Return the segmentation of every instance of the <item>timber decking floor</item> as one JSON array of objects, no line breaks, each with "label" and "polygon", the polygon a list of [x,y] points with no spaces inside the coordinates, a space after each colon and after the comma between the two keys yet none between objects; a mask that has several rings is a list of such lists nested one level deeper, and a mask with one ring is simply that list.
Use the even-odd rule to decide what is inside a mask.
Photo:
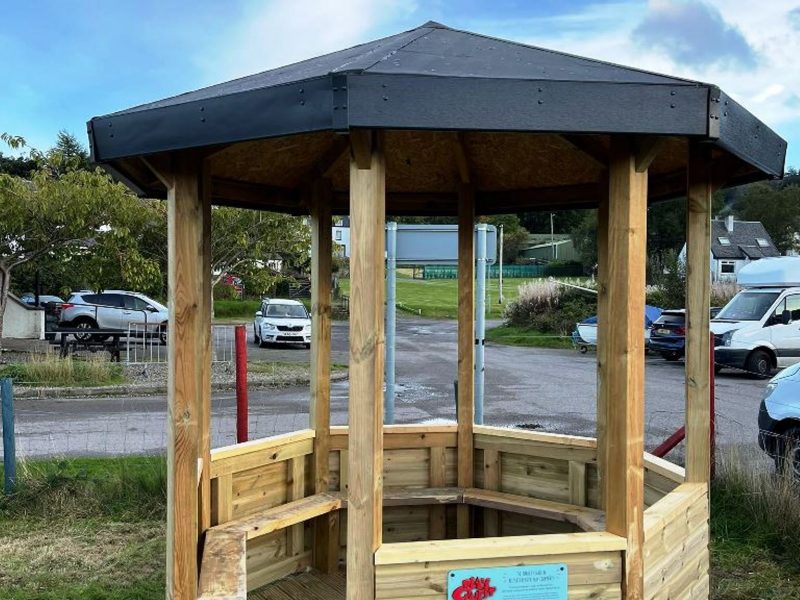
[{"label": "timber decking floor", "polygon": [[248,600],[345,600],[346,579],[344,573],[330,575],[314,570],[311,570],[291,575],[262,587],[248,594]]}]

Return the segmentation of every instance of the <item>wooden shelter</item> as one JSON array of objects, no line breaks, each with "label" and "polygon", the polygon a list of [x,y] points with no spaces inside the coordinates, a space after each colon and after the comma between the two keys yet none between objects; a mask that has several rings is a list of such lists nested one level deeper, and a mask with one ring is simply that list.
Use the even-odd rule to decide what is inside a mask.
[{"label": "wooden shelter", "polygon": [[[709,240],[712,192],[719,187],[782,175],[786,143],[716,87],[454,30],[432,22],[412,30],[349,49],[90,120],[92,156],[142,195],[168,198],[170,300],[167,597],[178,599],[244,598],[251,589],[257,598],[446,598],[448,571],[506,565],[566,565],[570,598],[699,598],[708,596],[709,368]],[[473,225],[482,214],[598,206],[600,266],[597,439],[473,425],[474,346]],[[308,430],[210,450],[210,213],[212,204],[312,215],[313,321],[311,415]],[[382,426],[385,214],[459,216],[458,426]],[[687,235],[686,470],[643,452],[644,360],[642,332],[648,202],[687,196]],[[331,214],[349,213],[351,220],[351,283],[349,427],[330,427]]]}]

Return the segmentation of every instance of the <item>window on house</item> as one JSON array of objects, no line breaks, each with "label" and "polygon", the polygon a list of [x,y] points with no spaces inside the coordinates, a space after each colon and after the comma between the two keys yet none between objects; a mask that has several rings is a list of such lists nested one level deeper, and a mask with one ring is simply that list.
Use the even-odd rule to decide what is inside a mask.
[{"label": "window on house", "polygon": [[731,261],[722,261],[720,267],[720,272],[723,274],[735,274],[735,262]]},{"label": "window on house", "polygon": [[770,246],[769,241],[764,238],[756,238],[757,245],[762,248],[766,248]]},{"label": "window on house", "polygon": [[729,237],[718,237],[718,240],[721,246],[730,246],[731,244]]},{"label": "window on house", "polygon": [[342,237],[342,233],[341,230],[337,230],[335,233],[335,240],[337,241],[341,241]]}]

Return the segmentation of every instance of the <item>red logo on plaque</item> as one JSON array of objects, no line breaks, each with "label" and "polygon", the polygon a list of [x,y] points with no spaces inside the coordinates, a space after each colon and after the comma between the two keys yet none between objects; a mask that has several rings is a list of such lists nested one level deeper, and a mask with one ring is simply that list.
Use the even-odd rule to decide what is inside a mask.
[{"label": "red logo on plaque", "polygon": [[460,586],[453,591],[452,596],[452,600],[484,600],[493,596],[497,588],[491,586],[490,578],[471,577],[463,580]]}]

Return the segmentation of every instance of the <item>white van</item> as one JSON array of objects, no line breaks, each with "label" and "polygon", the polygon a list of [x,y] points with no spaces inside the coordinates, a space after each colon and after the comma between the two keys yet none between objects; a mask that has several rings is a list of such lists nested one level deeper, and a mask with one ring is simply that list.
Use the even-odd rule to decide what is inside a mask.
[{"label": "white van", "polygon": [[717,369],[728,367],[745,370],[758,377],[767,377],[773,369],[786,367],[800,361],[800,257],[776,257],[757,260],[742,267],[737,275],[737,284],[743,288],[720,312],[711,322],[711,329],[715,337],[715,358]]}]

